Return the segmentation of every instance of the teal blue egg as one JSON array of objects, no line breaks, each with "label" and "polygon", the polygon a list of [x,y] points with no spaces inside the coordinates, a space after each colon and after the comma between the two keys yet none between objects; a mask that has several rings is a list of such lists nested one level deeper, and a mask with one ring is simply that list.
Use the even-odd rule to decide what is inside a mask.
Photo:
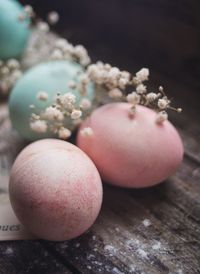
[{"label": "teal blue egg", "polygon": [[29,18],[23,21],[18,20],[20,15],[24,14],[23,6],[18,2],[14,0],[0,0],[0,59],[6,60],[6,59],[19,57],[23,52],[26,46],[29,37],[30,31],[29,26],[30,22]]},{"label": "teal blue egg", "polygon": [[[76,83],[78,83],[80,79],[80,75],[84,72],[83,67],[76,63],[71,61],[51,61],[49,62],[43,63],[35,66],[29,70],[20,78],[11,92],[9,100],[9,108],[11,121],[13,126],[20,134],[23,138],[30,140],[35,140],[43,138],[51,137],[53,136],[51,132],[43,133],[39,133],[33,132],[30,128],[30,118],[32,113],[37,111],[38,113],[54,103],[57,92],[63,94],[69,92],[74,93],[79,101],[80,99],[80,95],[78,90],[70,88],[68,85],[69,81],[73,81]],[[87,92],[87,98],[91,100],[94,98],[94,88],[93,84],[89,84]],[[47,101],[42,101],[37,99],[37,95],[39,91],[43,91],[47,92],[48,96]],[[34,105],[36,109],[31,109],[29,105]]]}]

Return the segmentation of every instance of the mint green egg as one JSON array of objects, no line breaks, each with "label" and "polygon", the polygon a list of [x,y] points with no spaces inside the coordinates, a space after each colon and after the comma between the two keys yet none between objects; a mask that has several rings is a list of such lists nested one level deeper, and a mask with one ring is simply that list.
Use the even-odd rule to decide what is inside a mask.
[{"label": "mint green egg", "polygon": [[18,20],[20,15],[24,14],[23,6],[18,2],[14,0],[0,0],[0,59],[6,60],[6,59],[19,57],[23,52],[26,46],[29,37],[30,31],[29,26],[30,22],[29,18],[23,21]]},{"label": "mint green egg", "polygon": [[[43,133],[39,133],[33,132],[30,128],[30,121],[31,113],[35,112],[39,113],[52,104],[55,100],[56,95],[58,92],[62,94],[69,92],[75,94],[78,100],[81,100],[79,92],[75,89],[69,88],[68,85],[69,81],[79,82],[80,76],[84,71],[83,67],[76,63],[71,61],[51,61],[49,62],[43,63],[35,66],[29,70],[20,78],[11,92],[9,100],[9,106],[10,118],[13,126],[19,133],[23,137],[28,140],[35,140],[43,138],[53,137],[54,136],[51,132]],[[89,84],[87,92],[87,98],[93,101],[94,95],[94,88],[93,84]],[[44,91],[48,93],[48,98],[45,102],[37,99],[37,95],[39,91]],[[36,109],[31,109],[29,105],[34,105]]]}]

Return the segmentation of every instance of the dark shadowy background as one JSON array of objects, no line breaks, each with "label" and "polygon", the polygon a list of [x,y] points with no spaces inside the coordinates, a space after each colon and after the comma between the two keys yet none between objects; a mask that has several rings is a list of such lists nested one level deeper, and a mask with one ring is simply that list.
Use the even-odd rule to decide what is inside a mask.
[{"label": "dark shadowy background", "polygon": [[200,1],[188,0],[108,0],[22,0],[21,2],[33,5],[38,14],[44,18],[49,11],[54,10],[59,12],[61,19],[55,30],[65,35],[74,44],[80,43],[86,46],[94,61],[100,59],[118,66],[125,69],[129,69],[134,72],[144,66],[149,67],[153,73],[154,78],[154,72],[162,74],[175,80],[191,88],[193,92],[198,92],[200,85]]}]

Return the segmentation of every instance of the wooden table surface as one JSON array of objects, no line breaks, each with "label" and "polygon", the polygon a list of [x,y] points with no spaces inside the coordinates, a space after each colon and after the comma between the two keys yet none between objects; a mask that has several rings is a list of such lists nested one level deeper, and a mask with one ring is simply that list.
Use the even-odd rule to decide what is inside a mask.
[{"label": "wooden table surface", "polygon": [[[104,197],[102,210],[95,224],[89,231],[79,238],[67,242],[57,243],[39,240],[31,241],[0,242],[0,273],[46,273],[50,274],[63,273],[111,273],[115,274],[130,273],[156,274],[160,273],[187,274],[200,273],[200,152],[199,139],[200,135],[199,120],[199,96],[197,92],[190,96],[191,88],[183,86],[158,74],[158,79],[167,81],[170,88],[177,91],[173,95],[185,111],[180,115],[173,113],[171,120],[177,127],[182,137],[185,148],[185,155],[183,163],[176,173],[165,182],[155,187],[139,190],[130,190],[113,187],[104,184]],[[26,144],[12,129],[10,125],[6,103],[1,103],[0,108],[0,179],[1,195],[4,191],[9,179],[9,172],[16,155]],[[177,98],[176,94],[181,92],[181,97]]]},{"label": "wooden table surface", "polygon": [[[184,143],[185,151],[183,163],[174,175],[160,185],[148,189],[136,190],[121,189],[104,184],[104,195],[103,206],[97,221],[90,230],[79,238],[66,242],[57,243],[40,240],[0,242],[0,273],[7,274],[18,274],[29,273],[33,274],[96,273],[102,273],[121,274],[125,273],[148,274],[195,274],[200,273],[200,127],[200,104],[199,83],[197,75],[198,66],[194,61],[199,58],[198,45],[196,37],[199,32],[198,25],[186,20],[184,12],[190,12],[189,3],[187,7],[186,2],[190,3],[195,12],[195,1],[182,1],[181,9],[174,9],[184,14],[174,24],[177,28],[170,26],[173,36],[184,42],[183,47],[170,43],[170,32],[163,32],[169,24],[164,18],[159,31],[154,33],[155,44],[152,39],[142,40],[142,34],[137,36],[138,42],[145,46],[150,40],[150,46],[155,55],[145,55],[151,65],[157,53],[159,59],[164,56],[165,64],[155,62],[154,71],[151,70],[152,86],[165,85],[174,99],[175,104],[183,108],[183,114],[170,114],[170,120],[175,124],[181,135]],[[26,144],[12,129],[10,125],[6,102],[0,102],[0,195],[4,194],[9,178],[9,171],[16,156]],[[119,56],[120,45],[106,49],[97,39],[93,44],[91,33],[79,32],[76,26],[73,30],[72,40],[89,41],[88,45],[96,59],[104,57],[104,60],[130,68],[133,72],[139,63],[134,63],[130,53],[131,49],[136,57],[139,46],[132,41],[131,48],[125,56]],[[148,13],[149,23],[152,27],[157,24],[156,18],[153,13]],[[167,1],[173,5],[178,5],[179,1]],[[167,46],[165,51],[165,35],[168,35]],[[190,33],[189,40],[185,39],[185,32]],[[152,12],[154,4],[148,6]],[[159,4],[168,2],[159,0]],[[141,7],[138,0],[137,9]],[[172,71],[166,70],[171,66]],[[47,1],[42,1],[44,6]]]}]

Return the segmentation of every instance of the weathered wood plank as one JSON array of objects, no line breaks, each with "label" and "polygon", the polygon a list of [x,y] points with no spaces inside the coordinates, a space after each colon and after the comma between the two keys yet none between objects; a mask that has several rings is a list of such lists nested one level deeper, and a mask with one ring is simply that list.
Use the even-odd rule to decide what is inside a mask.
[{"label": "weathered wood plank", "polygon": [[[78,269],[84,273],[89,269],[93,273],[176,273],[199,273],[200,269],[199,261],[200,255],[198,251],[200,247],[200,207],[199,194],[193,199],[193,195],[182,187],[185,183],[177,174],[166,183],[154,188],[143,190],[125,190],[108,186],[104,186],[104,199],[103,208],[99,217],[96,223],[89,233],[77,239],[67,243],[55,244],[51,243],[64,258],[76,265]],[[104,256],[103,265],[102,262],[102,256]]]},{"label": "weathered wood plank", "polygon": [[[58,243],[52,243],[43,241],[35,243],[40,245],[43,251],[50,252],[56,260],[74,273],[112,273],[116,274],[129,273],[178,273],[200,273],[200,256],[199,252],[200,246],[200,201],[199,196],[200,186],[199,182],[200,178],[199,152],[200,150],[197,137],[199,133],[197,121],[199,119],[195,115],[198,111],[194,108],[194,116],[186,108],[186,113],[175,118],[175,122],[178,126],[185,145],[185,152],[186,156],[179,170],[165,183],[159,186],[153,188],[142,190],[127,190],[104,185],[104,201],[101,213],[97,221],[90,231],[77,239],[68,242]],[[1,189],[5,194],[7,187],[10,167],[17,154],[26,144],[10,127],[7,110],[4,104],[0,109],[0,170]],[[5,264],[10,273],[16,270],[8,257]],[[27,250],[35,249],[31,242],[24,242],[27,246]],[[16,251],[21,249],[22,243],[14,243]],[[194,120],[194,125],[190,127],[191,116]],[[10,244],[5,242],[5,248]],[[62,269],[57,272],[62,274]],[[18,264],[22,267],[17,259]]]},{"label": "weathered wood plank", "polygon": [[62,264],[47,250],[38,242],[34,241],[20,241],[16,242],[0,242],[0,274],[22,274],[26,273],[33,274],[39,273],[57,274],[70,274],[72,273],[67,267]]}]

